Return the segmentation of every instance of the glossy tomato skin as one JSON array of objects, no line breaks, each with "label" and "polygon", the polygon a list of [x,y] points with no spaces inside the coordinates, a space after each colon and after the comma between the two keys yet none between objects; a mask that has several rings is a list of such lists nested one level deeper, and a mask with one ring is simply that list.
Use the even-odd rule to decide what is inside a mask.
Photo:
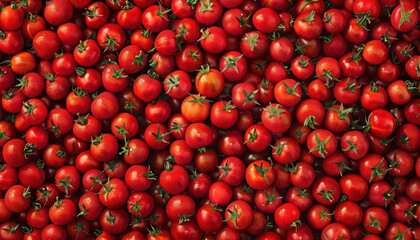
[{"label": "glossy tomato skin", "polygon": [[4,39],[3,37],[0,41],[0,50],[3,52],[7,54],[13,54],[13,55],[23,50],[24,43],[24,39],[22,35],[19,31],[6,31],[5,34]]},{"label": "glossy tomato skin", "polygon": [[274,215],[276,224],[281,228],[286,229],[295,221],[299,220],[300,214],[299,210],[294,204],[290,203],[286,203],[277,208],[277,209]]},{"label": "glossy tomato skin", "polygon": [[323,158],[327,157],[335,152],[337,148],[337,140],[335,136],[330,131],[323,129],[318,129],[316,130],[311,132],[308,137],[307,144],[308,148],[310,151],[310,153],[317,157],[321,157]]},{"label": "glossy tomato skin", "polygon": [[385,239],[388,240],[389,240],[398,235],[398,232],[405,233],[407,234],[402,238],[405,239],[411,239],[412,237],[412,233],[410,229],[404,224],[399,222],[394,222],[390,224],[385,234]]},{"label": "glossy tomato skin", "polygon": [[64,199],[60,200],[57,200],[55,204],[49,209],[49,217],[52,223],[58,225],[65,225],[69,224],[76,215],[76,206],[74,202],[72,200],[68,199]]},{"label": "glossy tomato skin", "polygon": [[[265,189],[273,183],[275,178],[274,171],[270,163],[266,161],[262,160],[260,161],[256,161],[250,164],[246,170],[246,180],[249,186],[257,190],[261,190]],[[259,172],[261,171],[258,169],[263,169],[268,171],[262,176]]]},{"label": "glossy tomato skin", "polygon": [[175,165],[171,168],[173,169],[164,170],[159,177],[159,182],[163,189],[167,191],[168,193],[173,194],[178,194],[182,192],[186,189],[187,189],[189,181],[188,173],[186,171],[182,166]]},{"label": "glossy tomato skin", "polygon": [[321,34],[323,27],[323,23],[321,18],[317,15],[316,15],[314,10],[307,12],[299,14],[299,15],[296,19],[294,24],[294,28],[297,34],[298,35],[304,38],[308,39],[312,39],[317,37]]},{"label": "glossy tomato skin", "polygon": [[369,150],[369,144],[368,139],[362,132],[358,131],[351,131],[344,134],[343,135],[341,139],[341,146],[343,150],[344,153],[350,158],[354,160],[356,160],[360,159],[366,155]]},{"label": "glossy tomato skin", "polygon": [[74,48],[74,50],[73,54],[77,63],[84,67],[90,67],[96,64],[100,58],[100,55],[101,51],[99,46],[97,42],[93,40],[89,39],[86,40],[81,42]]},{"label": "glossy tomato skin", "polygon": [[[167,12],[165,8],[157,5],[152,5],[144,10],[142,14],[142,22],[145,27],[154,33],[159,32],[168,27],[168,22],[167,20],[168,18]],[[160,16],[155,13],[159,11],[165,14]]]},{"label": "glossy tomato skin", "polygon": [[[252,210],[248,203],[245,202],[241,200],[237,200],[230,203],[227,207],[225,213],[225,219],[227,219],[231,218],[231,220],[227,221],[228,226],[232,228],[232,229],[241,230],[247,228],[252,222]],[[240,214],[240,216],[234,216],[235,212]]]},{"label": "glossy tomato skin", "polygon": [[262,122],[264,127],[265,127],[272,132],[277,133],[282,133],[286,131],[290,126],[292,121],[291,120],[291,115],[289,111],[285,108],[280,105],[280,104],[273,103],[275,104],[270,104],[265,107],[262,112],[261,117]]},{"label": "glossy tomato skin", "polygon": [[329,177],[323,177],[315,181],[315,182],[312,188],[312,196],[313,194],[315,200],[320,203],[326,205],[330,205],[336,202],[337,202],[341,192],[340,187],[336,180],[333,179]]},{"label": "glossy tomato skin", "polygon": [[[195,17],[200,24],[207,26],[214,25],[221,17],[223,12],[223,8],[219,1],[215,0],[209,0],[211,1],[205,3],[201,2],[196,5],[195,12]],[[212,5],[211,11],[208,10],[208,6]]]},{"label": "glossy tomato skin", "polygon": [[332,0],[328,3],[320,0],[202,0],[135,0],[131,2],[120,0],[53,0],[44,4],[39,0],[16,2],[5,0],[0,4],[0,57],[3,64],[0,68],[0,239],[130,239],[153,240],[186,239],[221,240],[254,238],[258,240],[299,239],[420,239],[418,226],[420,193],[419,188],[420,103],[417,92],[420,69],[418,15],[420,3],[413,0]]},{"label": "glossy tomato skin", "polygon": [[339,238],[346,239],[350,240],[350,230],[344,225],[340,223],[331,223],[324,228],[321,234],[321,238],[322,240],[333,239],[341,239]]},{"label": "glossy tomato skin", "polygon": [[[226,80],[233,81],[235,82],[241,80],[245,75],[247,71],[247,63],[246,58],[239,52],[235,51],[231,51],[229,52],[224,54],[219,63],[219,69],[223,75]],[[229,63],[233,61],[234,63],[235,68],[231,65]]]},{"label": "glossy tomato skin", "polygon": [[396,123],[394,118],[392,114],[388,111],[381,109],[376,109],[370,113],[368,119],[369,119],[370,127],[370,132],[375,136],[381,138],[387,137],[391,135],[394,131],[396,127]]},{"label": "glossy tomato skin", "polygon": [[379,64],[383,62],[387,59],[388,55],[388,49],[384,43],[378,40],[372,40],[368,42],[367,42],[365,47],[363,51],[363,57],[368,63],[373,64]]},{"label": "glossy tomato skin", "polygon": [[55,0],[50,2],[46,5],[46,6],[44,10],[44,16],[47,22],[52,25],[56,26],[60,25],[65,22],[70,21],[73,15],[73,7],[70,1],[68,0]]},{"label": "glossy tomato skin", "polygon": [[13,185],[6,191],[5,196],[5,204],[7,208],[11,211],[15,213],[20,213],[25,211],[29,208],[30,202],[30,194],[26,188],[22,185]]},{"label": "glossy tomato skin", "polygon": [[[0,225],[1,229],[0,233],[0,237],[2,237],[2,239],[22,239],[24,234],[23,235],[23,231],[19,228],[18,223],[17,223],[13,221],[6,221]],[[13,231],[14,228],[16,228],[17,229]]]},{"label": "glossy tomato skin", "polygon": [[339,182],[342,192],[347,195],[349,200],[352,201],[357,202],[362,200],[368,193],[368,189],[369,187],[367,181],[360,176],[355,174],[349,174],[345,175],[341,178]]},{"label": "glossy tomato skin", "polygon": [[[332,219],[327,215],[333,215],[329,212],[328,208],[323,205],[319,204],[315,204],[308,210],[307,215],[308,222],[310,227],[317,229],[322,229],[330,223]],[[327,214],[326,216],[325,218],[325,214]]]},{"label": "glossy tomato skin", "polygon": [[[58,51],[60,47],[60,41],[56,33],[52,31],[46,30],[37,33],[34,37],[33,42],[34,40],[33,46],[37,53],[41,58],[46,60],[50,60],[54,58],[54,53]],[[46,45],[48,45],[48,48],[46,48]]]},{"label": "glossy tomato skin", "polygon": [[260,31],[267,34],[272,33],[276,28],[280,22],[280,18],[278,14],[272,9],[267,7],[268,8],[262,8],[258,10],[258,11],[254,13],[252,20],[253,25]]},{"label": "glossy tomato skin", "polygon": [[363,212],[361,208],[355,203],[351,201],[347,201],[340,203],[335,209],[334,218],[335,216],[336,221],[345,225],[350,228],[356,227],[358,225],[362,222]]}]

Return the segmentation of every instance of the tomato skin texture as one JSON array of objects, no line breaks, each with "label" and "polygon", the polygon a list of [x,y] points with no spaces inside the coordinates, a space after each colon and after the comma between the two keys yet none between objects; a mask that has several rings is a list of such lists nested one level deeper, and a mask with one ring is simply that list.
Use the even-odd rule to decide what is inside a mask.
[{"label": "tomato skin texture", "polygon": [[388,87],[387,90],[389,97],[390,102],[391,102],[397,105],[402,105],[406,104],[411,100],[412,94],[409,90],[408,92],[407,86],[405,82],[401,80],[395,80],[397,81],[393,81]]},{"label": "tomato skin texture", "polygon": [[[312,39],[318,37],[321,33],[323,29],[323,23],[321,18],[313,12],[308,12],[304,13],[301,13],[296,19],[294,23],[294,27],[296,34],[306,39]],[[311,20],[309,20],[309,19],[313,13],[314,14]],[[308,19],[307,22],[304,20]]]},{"label": "tomato skin texture", "polygon": [[220,213],[211,207],[213,206],[209,204],[207,204],[203,206],[197,211],[197,222],[201,230],[205,232],[217,232],[221,227],[223,218],[221,213]]},{"label": "tomato skin texture", "polygon": [[[226,80],[236,82],[240,80],[246,75],[247,69],[247,61],[245,57],[239,52],[235,51],[231,51],[224,54],[219,63],[219,69],[223,75]],[[234,61],[233,66],[229,65],[230,61]]]},{"label": "tomato skin texture", "polygon": [[253,152],[261,152],[265,150],[269,145],[272,139],[272,135],[270,131],[262,125],[260,124],[255,124],[251,126],[250,126],[245,133],[244,139],[246,144],[247,148]]},{"label": "tomato skin texture", "polygon": [[[205,2],[200,2],[196,5],[195,12],[195,17],[198,22],[203,25],[207,26],[214,25],[221,17],[223,13],[223,8],[219,1],[217,0],[210,0],[209,2],[203,3]],[[211,4],[211,10],[208,9]]]},{"label": "tomato skin texture", "polygon": [[[53,0],[44,4],[39,0],[19,2],[4,0],[0,5],[0,58],[4,64],[0,68],[0,239],[71,239],[224,240],[253,238],[257,240],[306,239],[336,240],[353,239],[420,239],[419,217],[420,185],[420,101],[418,97],[420,74],[419,16],[420,2],[412,0],[332,0],[328,3],[320,0],[299,0],[294,3],[284,0],[135,0],[129,3],[122,0]],[[102,230],[98,237],[91,234],[98,229]],[[277,223],[269,230],[270,221]],[[34,229],[22,228],[25,223]]]},{"label": "tomato skin texture", "polygon": [[321,239],[323,240],[332,239],[337,240],[341,238],[346,240],[350,240],[350,230],[344,225],[340,223],[330,223],[330,224],[326,226],[323,230],[321,234]]},{"label": "tomato skin texture", "polygon": [[[260,211],[267,214],[271,214],[275,212],[275,211],[283,202],[280,194],[275,188],[269,187],[267,191],[261,190],[257,191],[255,195],[255,204]],[[271,195],[272,194],[275,199],[276,200],[270,200],[267,196]]]},{"label": "tomato skin texture", "polygon": [[102,135],[98,137],[93,141],[92,142],[90,147],[92,156],[97,160],[103,162],[107,162],[111,160],[117,155],[118,151],[118,142],[116,138],[111,134],[102,134]]},{"label": "tomato skin texture", "polygon": [[340,179],[339,183],[343,193],[347,195],[349,200],[352,201],[357,202],[362,200],[368,193],[368,184],[365,179],[358,175],[352,174],[346,174]]},{"label": "tomato skin texture", "polygon": [[362,107],[370,111],[377,109],[384,108],[386,105],[388,101],[388,95],[386,91],[383,87],[378,87],[374,85],[369,85],[371,86],[365,86],[362,91],[360,101],[362,105]]},{"label": "tomato skin texture", "polygon": [[0,200],[0,212],[2,213],[1,216],[0,220],[3,222],[7,221],[7,220],[11,219],[12,215],[13,217],[13,212],[8,209],[5,203],[5,199],[3,198],[1,199]]},{"label": "tomato skin texture", "polygon": [[101,51],[99,46],[97,42],[90,39],[87,39],[76,46],[73,53],[75,59],[78,64],[84,67],[90,67],[96,64],[100,58],[100,53]]},{"label": "tomato skin texture", "polygon": [[418,81],[420,78],[417,73],[416,66],[417,66],[419,61],[420,61],[420,57],[419,55],[415,55],[405,63],[405,69],[408,75],[412,78]]},{"label": "tomato skin texture", "polygon": [[174,165],[173,165],[171,170],[170,171],[166,170],[159,175],[159,182],[163,189],[167,191],[170,194],[178,194],[182,192],[187,189],[189,181],[188,173],[187,172],[182,166]]},{"label": "tomato skin texture", "polygon": [[224,83],[225,83],[223,75],[218,70],[214,69],[210,69],[209,72],[198,73],[195,81],[195,85],[198,92],[202,95],[206,97],[211,98],[218,96],[223,90]]},{"label": "tomato skin texture", "polygon": [[227,102],[222,100],[213,104],[212,109],[211,107],[210,117],[212,124],[217,127],[223,129],[228,129],[235,125],[235,124],[238,120],[239,116],[238,110],[235,108],[230,109],[225,107],[229,103]]},{"label": "tomato skin texture", "polygon": [[323,124],[326,129],[336,133],[344,132],[350,126],[352,119],[352,117],[350,113],[345,114],[346,109],[341,106],[337,105],[333,105],[333,106],[326,110]]},{"label": "tomato skin texture", "polygon": [[309,225],[313,228],[318,229],[322,229],[331,222],[331,218],[329,217],[325,218],[327,217],[322,218],[321,213],[324,213],[331,214],[326,206],[319,204],[315,204],[308,210],[307,215],[307,217]]},{"label": "tomato skin texture", "polygon": [[[266,161],[262,160],[260,161],[256,161],[252,163],[247,167],[245,177],[246,175],[246,180],[249,186],[257,190],[261,190],[265,189],[271,185],[274,181],[275,176],[271,164]],[[269,170],[263,174],[263,176],[262,177],[260,172],[259,168],[260,168],[264,169]]]},{"label": "tomato skin texture", "polygon": [[403,150],[397,148],[397,149],[391,151],[386,155],[387,157],[394,164],[399,166],[397,167],[392,167],[389,173],[393,176],[406,176],[413,168],[414,164],[414,160],[411,155],[407,152]]},{"label": "tomato skin texture", "polygon": [[290,176],[291,180],[291,183],[296,187],[303,189],[305,189],[311,186],[315,178],[315,173],[312,166],[309,164],[305,162],[302,162],[298,163],[296,168],[297,168],[295,172],[291,172]]},{"label": "tomato skin texture", "polygon": [[[100,224],[105,231],[111,234],[119,234],[121,233],[128,227],[129,223],[129,216],[127,212],[122,208],[118,208],[120,209],[104,209],[100,217]],[[110,221],[106,219],[109,218],[111,215],[115,217],[114,221],[110,222]]]},{"label": "tomato skin texture", "polygon": [[[0,226],[1,227],[0,236],[1,238],[6,240],[23,239],[23,232],[16,222],[12,221],[5,221],[7,222],[3,222]],[[10,228],[15,228],[17,229],[13,232],[9,232]]]},{"label": "tomato skin texture", "polygon": [[292,41],[289,39],[284,37],[282,38],[281,38],[271,42],[270,47],[270,54],[273,58],[275,60],[279,62],[285,63],[286,62],[292,58],[294,51],[294,47]]},{"label": "tomato skin texture", "polygon": [[282,133],[286,131],[290,126],[292,121],[291,120],[291,116],[290,112],[279,104],[271,104],[264,108],[261,116],[262,122],[264,126],[265,127],[272,132],[277,133]]},{"label": "tomato skin texture", "polygon": [[231,220],[227,221],[228,226],[234,229],[238,230],[242,230],[248,227],[252,222],[252,210],[248,203],[245,202],[241,200],[237,200],[230,203],[226,208],[225,215],[225,219],[229,219],[235,212],[241,216],[237,216],[237,220]]},{"label": "tomato skin texture", "polygon": [[[341,139],[341,146],[343,150],[344,153],[350,158],[354,160],[356,160],[360,159],[366,155],[369,150],[369,145],[367,137],[361,132],[359,131],[351,131],[344,134],[343,135]],[[356,146],[352,147],[352,144],[356,144]]]},{"label": "tomato skin texture", "polygon": [[355,44],[360,44],[364,42],[368,37],[368,31],[357,24],[357,20],[356,18],[352,18],[352,19],[348,21],[347,25],[343,32],[343,35],[348,42]]},{"label": "tomato skin texture", "polygon": [[375,136],[381,138],[387,137],[391,135],[394,131],[396,127],[396,123],[394,118],[393,115],[389,112],[385,110],[381,109],[374,109],[369,115],[368,120],[369,118],[370,128],[370,133]]},{"label": "tomato skin texture", "polygon": [[212,136],[211,130],[208,126],[203,123],[191,123],[186,130],[186,134],[185,139],[187,145],[194,149],[197,149],[201,147],[204,147],[209,146],[212,140],[211,136]]},{"label": "tomato skin texture", "polygon": [[52,223],[58,225],[65,225],[69,224],[76,215],[76,206],[72,200],[68,199],[63,199],[58,201],[58,203],[53,205],[49,210],[49,216],[51,220]]},{"label": "tomato skin texture", "polygon": [[[160,16],[156,15],[156,11],[160,10],[158,5],[152,5],[144,10],[142,16],[142,22],[144,27],[155,33],[159,32],[168,27],[168,21],[165,19],[168,19],[168,15],[165,13],[164,15]],[[166,9],[163,7],[160,8],[163,13]]]},{"label": "tomato skin texture", "polygon": [[[54,53],[58,51],[60,46],[60,41],[56,33],[48,30],[38,32],[34,37],[33,42],[34,49],[37,51],[38,56],[46,60],[50,60],[54,58]],[[48,50],[44,48],[47,43],[49,47]]]},{"label": "tomato skin texture", "polygon": [[14,9],[10,6],[5,6],[7,7],[4,7],[0,15],[1,27],[5,30],[17,30],[22,26],[24,19],[24,13],[23,9],[20,8],[16,10]]},{"label": "tomato skin texture", "polygon": [[[127,204],[127,208],[129,212],[133,215],[137,217],[145,217],[149,216],[152,212],[154,207],[154,202],[153,197],[149,193],[141,192],[135,192],[128,197]],[[137,207],[141,207],[138,210]]]},{"label": "tomato skin texture", "polygon": [[[394,8],[391,14],[391,23],[394,28],[400,32],[407,32],[411,31],[414,27],[413,23],[417,23],[419,18],[418,14],[418,10],[405,6],[401,3]],[[402,15],[403,9],[405,13],[409,13],[412,9],[413,10],[408,16],[408,20],[402,21],[401,22]]]},{"label": "tomato skin texture", "polygon": [[26,144],[28,143],[20,139],[16,138],[15,139],[9,140],[4,146],[2,150],[3,160],[8,166],[16,168],[21,167],[25,164],[30,160],[30,155],[25,154],[24,150],[26,145],[30,149],[34,147]]},{"label": "tomato skin texture", "polygon": [[[329,131],[324,129],[319,129],[314,131],[313,131],[309,134],[307,142],[308,149],[310,150],[310,153],[317,157],[321,157],[323,158],[327,157],[335,152],[337,148],[337,140],[335,136]],[[321,143],[318,142],[319,140]],[[318,137],[318,141],[317,140]]]},{"label": "tomato skin texture", "polygon": [[404,115],[407,120],[412,123],[418,125],[420,125],[420,116],[415,112],[419,113],[418,112],[420,108],[420,104],[419,106],[420,100],[416,99],[412,99],[404,108]]},{"label": "tomato skin texture", "polygon": [[[336,180],[333,179],[329,177],[323,177],[315,181],[312,187],[312,195],[314,199],[320,203],[325,205],[329,205],[333,204],[338,201],[341,192],[340,187]],[[326,196],[331,195],[330,199]],[[324,193],[325,197],[322,196]]]},{"label": "tomato skin texture", "polygon": [[354,227],[358,225],[362,222],[363,212],[361,208],[355,203],[350,201],[346,201],[341,203],[335,208],[334,219],[335,217],[336,221],[345,225],[350,228]]},{"label": "tomato skin texture", "polygon": [[134,6],[130,9],[126,10],[122,10],[118,12],[117,19],[118,24],[122,26],[125,29],[133,31],[139,28],[141,24],[141,18],[142,12],[141,8],[137,7],[138,6]]},{"label": "tomato skin texture", "polygon": [[77,24],[73,23],[67,23],[60,25],[57,29],[57,35],[61,41],[71,46],[76,46],[82,38],[83,34],[80,28]]},{"label": "tomato skin texture", "polygon": [[[221,206],[225,206],[229,204],[232,198],[232,193],[233,195],[232,189],[229,185],[223,182],[215,182],[210,186],[209,193],[209,199],[212,203],[217,204]],[[220,194],[222,190],[223,194]]]},{"label": "tomato skin texture", "polygon": [[29,162],[23,166],[19,169],[18,174],[19,179],[22,184],[23,185],[27,187],[36,188],[42,185],[45,180],[46,176],[45,172],[42,168],[42,162],[38,162],[38,166],[34,163],[33,162]]},{"label": "tomato skin texture", "polygon": [[385,61],[387,59],[388,55],[388,49],[384,43],[378,40],[372,40],[368,42],[367,42],[365,47],[363,51],[363,57],[368,63],[376,65],[381,63]]},{"label": "tomato skin texture", "polygon": [[274,32],[281,20],[278,14],[273,9],[269,8],[262,8],[255,12],[252,19],[252,21],[253,25],[257,28],[256,29],[264,33],[268,34]]},{"label": "tomato skin texture", "polygon": [[0,173],[0,181],[1,185],[0,186],[0,190],[5,191],[17,183],[18,179],[18,174],[17,170],[9,165],[2,165]]},{"label": "tomato skin texture", "polygon": [[170,56],[175,54],[177,50],[176,41],[176,34],[174,31],[170,30],[164,30],[158,34],[155,40],[155,47],[157,51],[164,55]]},{"label": "tomato skin texture", "polygon": [[[366,230],[372,233],[377,234],[381,233],[385,230],[388,225],[389,221],[389,216],[387,212],[382,208],[376,207],[372,207],[367,209],[364,213],[363,221],[363,225]],[[379,228],[368,224],[372,222],[371,217],[376,220],[380,220],[379,224]]]},{"label": "tomato skin texture", "polygon": [[93,100],[91,106],[91,110],[92,114],[100,120],[105,120],[113,118],[118,112],[119,109],[119,105],[117,97],[112,93],[110,92],[102,92]]},{"label": "tomato skin texture", "polygon": [[[300,86],[297,81],[287,78],[289,79],[284,79],[276,83],[274,91],[275,95],[276,102],[282,105],[282,106],[289,107],[295,106],[301,100],[302,94],[302,90]],[[296,86],[295,89],[291,90],[288,91],[289,88],[294,88],[292,87]]]},{"label": "tomato skin texture", "polygon": [[404,233],[406,232],[406,234],[403,238],[404,240],[408,239],[412,239],[412,232],[405,224],[398,222],[394,222],[389,225],[385,234],[385,238],[386,240],[390,240],[398,235],[398,229],[399,231],[399,232]]},{"label": "tomato skin texture", "polygon": [[[252,31],[247,33],[242,37],[242,38],[240,42],[240,48],[245,57],[251,58],[262,57],[268,51],[269,45],[269,41],[268,37],[264,34],[260,32],[256,31]],[[255,43],[250,39],[254,39],[252,38],[256,38],[257,43]]]},{"label": "tomato skin texture", "polygon": [[[97,41],[100,45],[101,48],[105,51],[118,51],[122,49],[125,45],[126,40],[126,36],[124,31],[122,27],[120,25],[111,23],[107,23],[100,28],[97,34]],[[114,39],[115,43],[114,45],[109,46],[108,38]]]},{"label": "tomato skin texture", "polygon": [[[240,36],[246,33],[249,28],[248,26],[244,24],[240,24],[239,22],[235,22],[234,19],[236,19],[236,17],[245,19],[247,15],[244,11],[238,8],[233,8],[235,9],[230,9],[225,12],[222,18],[222,24],[223,28],[229,35],[234,36]],[[248,24],[252,23],[250,19],[245,20],[246,23]]]},{"label": "tomato skin texture", "polygon": [[[121,207],[126,204],[126,202],[129,196],[129,192],[127,186],[122,180],[115,178],[111,179],[108,183],[108,180],[105,185],[102,186],[100,190],[99,199],[104,206],[113,209],[117,209]],[[106,190],[106,188],[110,188],[112,190]],[[108,193],[107,195],[104,193]]]},{"label": "tomato skin texture", "polygon": [[73,7],[69,0],[53,0],[47,4],[44,10],[44,16],[46,21],[50,24],[56,26],[60,25],[65,22],[67,22],[72,19],[73,13]]},{"label": "tomato skin texture", "polygon": [[[396,136],[396,138],[400,140],[396,142],[397,146],[397,147],[402,149],[408,152],[413,152],[419,147],[420,141],[420,129],[416,126],[415,125],[410,123],[406,123],[397,129]],[[407,139],[408,136],[408,141]]]},{"label": "tomato skin texture", "polygon": [[[5,33],[5,37],[0,40],[0,50],[4,53],[12,55],[14,55],[18,53],[23,50],[24,44],[24,39],[22,35],[19,31],[6,31]],[[19,74],[23,74],[23,71],[22,73]]]},{"label": "tomato skin texture", "polygon": [[65,165],[57,170],[55,173],[55,184],[58,190],[64,193],[73,193],[77,191],[81,183],[81,179],[79,171],[73,166],[69,165]]},{"label": "tomato skin texture", "polygon": [[274,214],[276,224],[281,228],[284,229],[290,228],[289,227],[291,223],[298,220],[300,216],[300,212],[299,210],[294,204],[290,203],[285,203],[279,207]]},{"label": "tomato skin texture", "polygon": [[24,186],[20,185],[14,185],[8,189],[4,197],[5,199],[5,204],[7,208],[11,211],[15,213],[20,213],[26,211],[30,206],[30,195],[28,191]]}]

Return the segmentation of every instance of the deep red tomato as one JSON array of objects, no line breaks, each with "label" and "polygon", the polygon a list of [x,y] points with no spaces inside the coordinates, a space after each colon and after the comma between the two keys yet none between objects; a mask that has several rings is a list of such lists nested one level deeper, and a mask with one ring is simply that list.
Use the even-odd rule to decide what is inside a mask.
[{"label": "deep red tomato", "polygon": [[368,128],[370,133],[375,136],[380,138],[384,138],[390,136],[394,131],[396,127],[396,122],[394,116],[390,112],[383,109],[375,109],[369,114],[368,119]]},{"label": "deep red tomato", "polygon": [[256,161],[252,163],[248,166],[246,170],[245,177],[247,184],[254,189],[258,190],[262,190],[267,188],[268,187],[273,183],[275,178],[274,171],[271,164],[269,162],[262,160],[258,161]]},{"label": "deep red tomato", "polygon": [[341,190],[339,185],[335,179],[328,177],[323,177],[317,180],[316,180],[312,187],[312,195],[316,201],[322,204],[327,205],[331,205],[338,201],[340,196]]},{"label": "deep red tomato", "polygon": [[290,227],[295,227],[299,224],[300,212],[298,208],[294,204],[290,203],[284,203],[284,204],[277,208],[275,213],[274,214],[275,221],[278,226],[283,229],[287,229]]},{"label": "deep red tomato", "polygon": [[227,221],[228,226],[234,229],[238,230],[242,230],[248,227],[252,222],[252,210],[248,203],[245,202],[241,200],[231,202],[226,208],[225,213],[225,218]]}]

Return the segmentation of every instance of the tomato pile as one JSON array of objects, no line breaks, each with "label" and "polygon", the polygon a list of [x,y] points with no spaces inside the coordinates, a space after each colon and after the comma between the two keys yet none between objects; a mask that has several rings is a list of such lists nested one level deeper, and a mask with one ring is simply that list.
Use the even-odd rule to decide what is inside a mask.
[{"label": "tomato pile", "polygon": [[0,240],[38,239],[211,240],[255,239],[260,240],[359,240],[420,240],[420,83],[420,0],[106,0],[102,1],[86,0],[1,0],[0,20]]}]

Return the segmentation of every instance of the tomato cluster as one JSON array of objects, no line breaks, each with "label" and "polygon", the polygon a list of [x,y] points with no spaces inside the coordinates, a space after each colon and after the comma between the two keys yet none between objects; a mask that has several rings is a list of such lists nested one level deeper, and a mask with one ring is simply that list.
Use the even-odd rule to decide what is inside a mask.
[{"label": "tomato cluster", "polygon": [[28,239],[168,240],[236,240],[245,239],[268,240],[378,240],[420,240],[420,234],[420,44],[420,0],[95,0],[1,0],[0,33],[0,240]]}]

